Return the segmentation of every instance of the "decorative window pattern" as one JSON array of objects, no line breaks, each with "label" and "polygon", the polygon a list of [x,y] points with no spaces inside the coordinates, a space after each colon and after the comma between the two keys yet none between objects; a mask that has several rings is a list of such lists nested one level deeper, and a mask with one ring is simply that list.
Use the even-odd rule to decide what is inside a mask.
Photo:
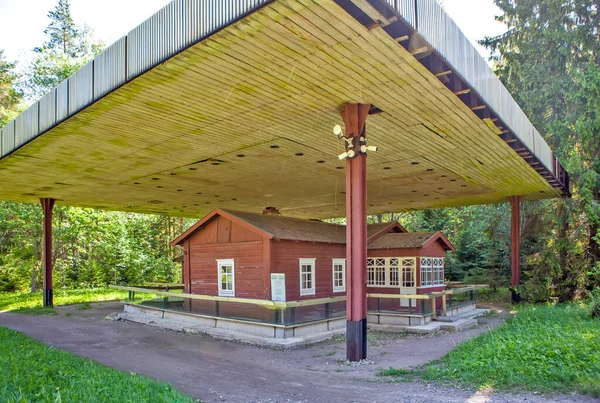
[{"label": "decorative window pattern", "polygon": [[332,259],[332,265],[333,287],[333,292],[345,292],[345,285],[346,259]]},{"label": "decorative window pattern", "polygon": [[400,285],[399,264],[399,259],[397,258],[390,258],[389,261],[389,284],[390,286],[399,287]]},{"label": "decorative window pattern", "polygon": [[416,258],[401,258],[402,280],[402,287],[415,287]]},{"label": "decorative window pattern", "polygon": [[420,257],[420,265],[421,281],[420,283],[422,287],[438,286],[444,284],[444,258]]},{"label": "decorative window pattern", "polygon": [[312,295],[316,294],[315,293],[315,258],[299,258],[300,274],[300,296]]},{"label": "decorative window pattern", "polygon": [[234,266],[234,259],[222,259],[217,261],[219,282],[218,287],[218,296],[235,296],[235,284],[234,279],[235,275]]},{"label": "decorative window pattern", "polygon": [[436,285],[443,285],[444,283],[444,262],[443,258],[433,258],[433,284]]},{"label": "decorative window pattern", "polygon": [[416,264],[416,258],[404,258],[395,257],[391,258],[367,258],[367,285],[371,287],[391,287],[395,288],[404,287],[414,287],[414,271]]}]

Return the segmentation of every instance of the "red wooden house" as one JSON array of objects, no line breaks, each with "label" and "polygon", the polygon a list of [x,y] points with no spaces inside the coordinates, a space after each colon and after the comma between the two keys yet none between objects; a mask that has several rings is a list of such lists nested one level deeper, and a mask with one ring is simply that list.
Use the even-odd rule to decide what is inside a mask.
[{"label": "red wooden house", "polygon": [[[317,221],[292,218],[271,214],[257,214],[216,209],[194,225],[170,244],[183,246],[183,280],[186,293],[267,300],[292,301],[345,295],[345,226]],[[423,233],[408,233],[398,222],[368,225],[368,293],[406,294],[412,295],[444,290],[444,252],[455,249],[441,232]],[[272,289],[272,282],[278,285]]]}]

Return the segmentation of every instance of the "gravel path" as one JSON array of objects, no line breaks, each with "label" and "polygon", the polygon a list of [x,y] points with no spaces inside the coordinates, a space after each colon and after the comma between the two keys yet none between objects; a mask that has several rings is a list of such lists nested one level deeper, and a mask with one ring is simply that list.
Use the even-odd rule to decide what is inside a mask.
[{"label": "gravel path", "polygon": [[57,308],[59,315],[39,316],[0,313],[0,325],[20,331],[42,342],[121,370],[134,372],[169,382],[183,392],[207,402],[442,402],[592,402],[597,400],[577,395],[544,396],[535,394],[508,394],[485,391],[470,391],[413,382],[390,382],[374,375],[379,369],[390,367],[409,367],[422,364],[441,357],[463,340],[475,336],[500,323],[501,318],[490,319],[478,328],[455,334],[446,333],[434,336],[387,336],[380,334],[369,341],[369,364],[350,367],[341,363],[345,357],[343,342],[334,340],[305,348],[288,351],[278,351],[230,342],[219,341],[208,337],[179,333],[127,322],[103,320],[109,313],[123,311],[120,303],[93,304],[91,309],[81,310],[74,306]]}]

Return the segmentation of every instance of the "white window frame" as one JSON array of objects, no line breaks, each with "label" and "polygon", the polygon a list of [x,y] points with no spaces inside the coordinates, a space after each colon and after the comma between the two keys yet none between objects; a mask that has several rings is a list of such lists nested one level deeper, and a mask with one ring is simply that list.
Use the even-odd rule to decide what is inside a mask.
[{"label": "white window frame", "polygon": [[[235,268],[234,259],[217,259],[217,276],[218,296],[235,297]],[[231,274],[231,278],[232,290],[222,290],[222,284],[221,275],[222,277],[221,268],[223,266],[231,266],[232,270]]]},{"label": "white window frame", "polygon": [[[315,295],[316,291],[315,282],[316,284],[315,274],[316,258],[299,258],[299,271],[300,285],[299,283],[300,291],[300,296],[304,296]],[[310,272],[311,276],[311,288],[303,288],[303,266],[310,266],[311,268]]]},{"label": "white window frame", "polygon": [[[410,257],[408,258],[404,257],[400,258],[400,265],[401,287],[406,288],[416,288],[416,257]],[[410,272],[410,278],[407,278],[406,273]]]},{"label": "white window frame", "polygon": [[[340,258],[333,258],[332,261],[332,284],[333,292],[346,292],[346,259]],[[341,278],[342,286],[336,286],[336,266],[342,265],[342,271]]]},{"label": "white window frame", "polygon": [[444,279],[444,258],[433,258],[433,275],[432,279],[434,286],[442,286],[445,284]]},{"label": "white window frame", "polygon": [[[420,288],[428,288],[444,286],[445,285],[444,276],[444,258],[434,257],[420,257]],[[424,274],[429,274],[429,281],[424,281]]]},{"label": "white window frame", "polygon": [[[390,288],[399,289],[405,286],[403,282],[403,261],[412,259],[414,265],[412,269],[416,270],[416,257],[369,257],[367,260],[367,287],[374,288]],[[392,273],[396,273],[397,284],[392,284]],[[383,272],[383,283],[378,281],[380,276]],[[417,272],[413,271],[413,279]]]}]

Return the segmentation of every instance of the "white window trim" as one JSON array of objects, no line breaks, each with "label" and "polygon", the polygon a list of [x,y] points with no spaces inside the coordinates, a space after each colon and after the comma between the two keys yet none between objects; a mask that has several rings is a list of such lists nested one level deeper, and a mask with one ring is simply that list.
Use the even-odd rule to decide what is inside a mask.
[{"label": "white window trim", "polygon": [[[400,286],[403,288],[416,288],[417,286],[416,282],[417,258],[415,257],[400,257],[399,272],[400,270]],[[413,285],[409,286],[404,284],[404,268],[403,261],[406,260],[412,262],[411,266],[411,276]]]},{"label": "white window trim", "polygon": [[[316,286],[315,288],[316,283],[315,274],[316,258],[299,258],[299,274],[300,282],[299,286],[300,292],[300,296],[307,296],[316,294]],[[311,288],[303,289],[302,284],[302,265],[311,265],[311,272],[312,286]]]},{"label": "white window trim", "polygon": [[369,284],[368,273],[368,264],[367,267],[367,288],[383,288],[400,289],[402,286],[402,280],[401,276],[402,274],[401,270],[403,270],[399,260],[399,265],[397,266],[399,271],[399,285],[390,285],[391,279],[391,272],[390,259],[403,259],[400,257],[369,257],[366,259],[385,259],[385,266],[384,273],[385,285],[379,285]]},{"label": "white window trim", "polygon": [[[436,288],[442,287],[446,285],[445,282],[445,258],[433,257],[426,256],[420,257],[419,264],[419,269],[420,279],[419,284],[420,282],[419,288],[423,289]],[[431,272],[431,279],[432,285],[422,285],[423,280],[421,264],[421,259],[432,259]],[[435,267],[434,263],[434,259],[441,259],[442,263],[441,267],[442,271],[442,276],[441,283],[434,284],[434,271]]]},{"label": "white window trim", "polygon": [[[235,297],[235,268],[234,259],[217,259],[217,276],[218,296],[226,296]],[[232,265],[232,291],[226,290],[222,290],[221,286],[221,265]]]},{"label": "white window trim", "polygon": [[[333,292],[345,292],[346,290],[346,259],[342,258],[336,258],[332,259],[332,284]],[[343,266],[342,273],[342,287],[336,287],[335,282],[335,266],[337,265],[341,265]]]}]

